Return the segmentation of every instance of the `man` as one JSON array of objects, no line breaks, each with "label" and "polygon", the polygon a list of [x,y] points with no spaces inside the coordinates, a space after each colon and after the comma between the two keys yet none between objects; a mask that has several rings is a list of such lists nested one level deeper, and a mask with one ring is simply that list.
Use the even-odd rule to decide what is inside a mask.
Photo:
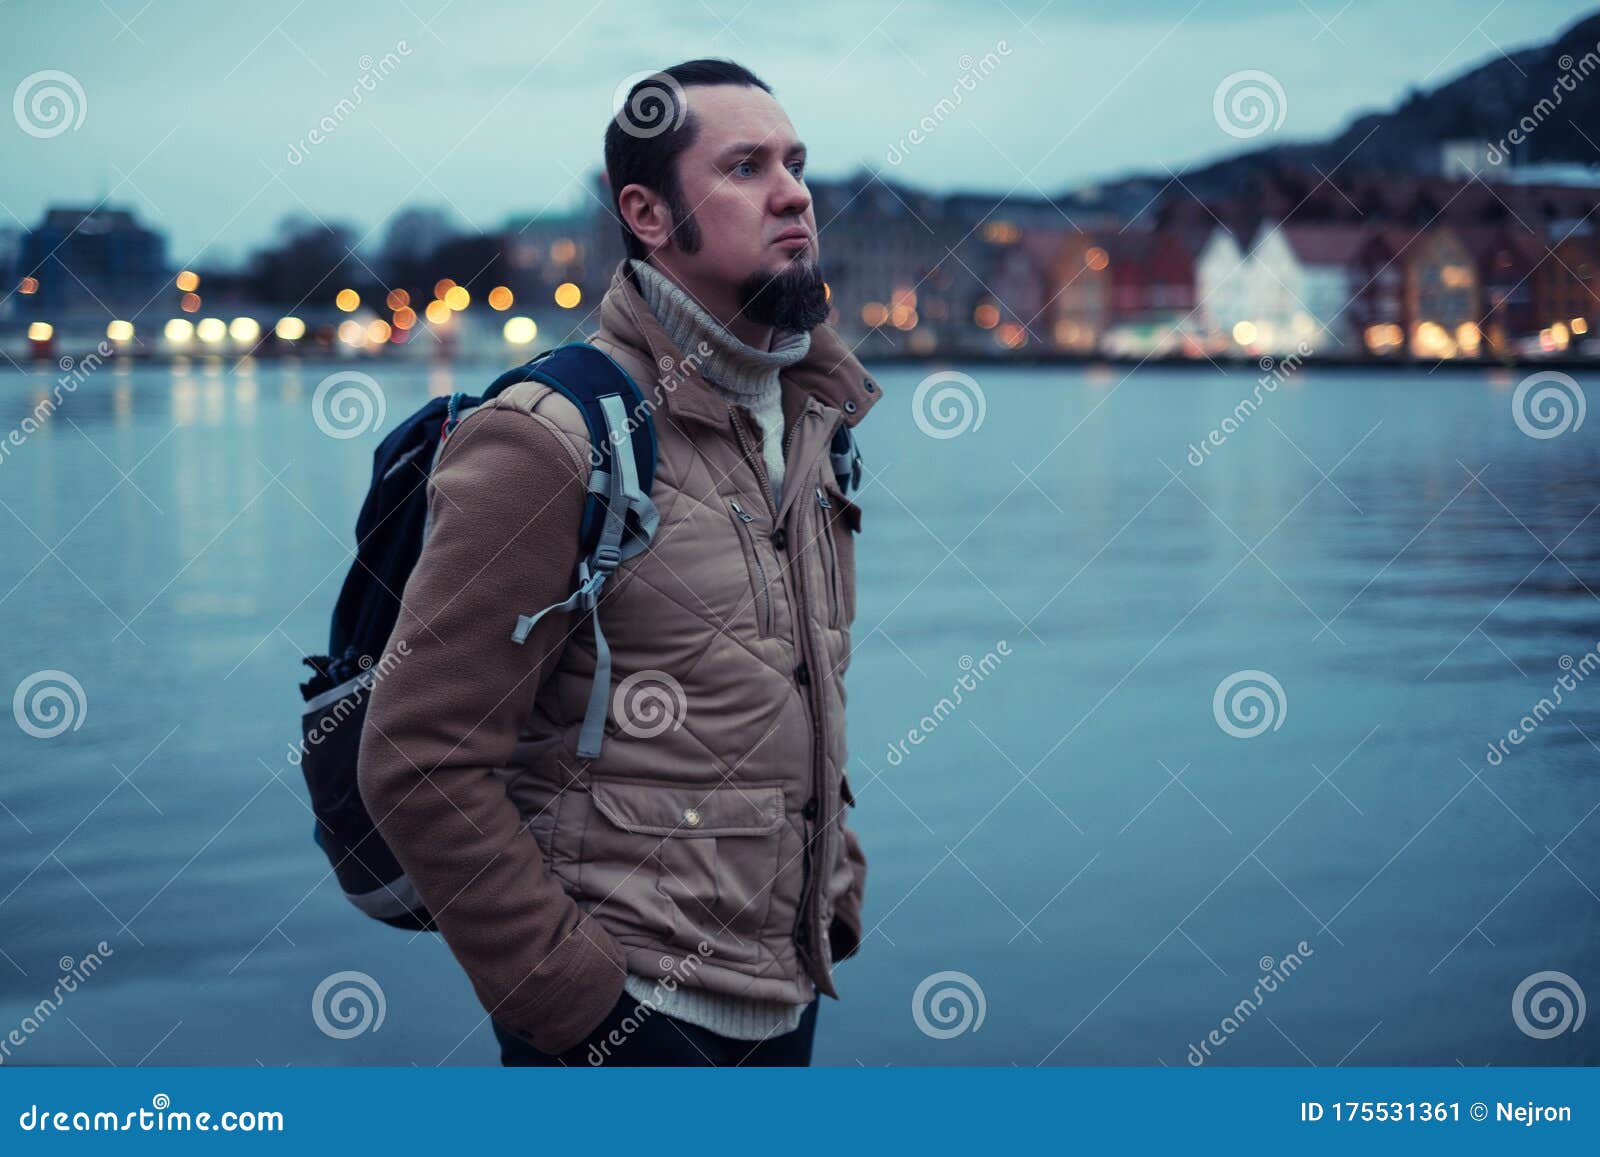
[{"label": "man", "polygon": [[[521,647],[510,638],[518,614],[559,602],[572,590],[590,451],[577,408],[539,383],[518,384],[467,415],[442,444],[429,487],[431,529],[389,645],[409,644],[370,698],[358,762],[360,794],[491,1016],[505,1064],[809,1064],[818,992],[837,997],[832,966],[859,947],[865,859],[842,814],[854,803],[845,774],[845,686],[860,511],[836,485],[828,448],[839,423],[854,427],[881,393],[830,327],[802,143],[766,84],[731,61],[696,60],[641,80],[606,133],[606,167],[628,254],[600,305],[595,344],[629,372],[650,405],[659,448],[652,498],[661,517],[651,548],[624,562],[603,589],[597,610],[611,651],[613,688],[601,755],[578,757],[578,735],[597,658],[592,636],[576,613],[544,615]],[[633,120],[654,101],[655,120]]]}]

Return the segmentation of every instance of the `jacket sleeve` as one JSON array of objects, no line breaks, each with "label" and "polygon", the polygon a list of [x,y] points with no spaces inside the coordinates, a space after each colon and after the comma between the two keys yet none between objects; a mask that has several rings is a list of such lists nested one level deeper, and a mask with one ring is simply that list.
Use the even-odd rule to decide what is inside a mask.
[{"label": "jacket sleeve", "polygon": [[369,701],[358,758],[358,789],[382,836],[419,892],[484,1007],[501,1024],[546,1053],[565,1052],[600,1024],[622,995],[623,951],[614,938],[579,907],[546,868],[539,846],[492,769],[507,764],[538,692],[578,619],[573,613],[546,615],[521,646],[510,638],[517,616],[562,600],[574,582],[586,478],[580,451],[549,420],[524,410],[488,405],[468,415],[442,446],[428,485],[430,535],[402,593],[402,607]]}]

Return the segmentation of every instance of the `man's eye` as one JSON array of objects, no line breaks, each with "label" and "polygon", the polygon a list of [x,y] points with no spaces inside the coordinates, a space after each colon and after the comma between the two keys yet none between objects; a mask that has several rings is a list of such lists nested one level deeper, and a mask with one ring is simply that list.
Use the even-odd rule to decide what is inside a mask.
[{"label": "man's eye", "polygon": [[790,170],[797,179],[803,179],[804,173],[804,162],[794,162],[789,165]]},{"label": "man's eye", "polygon": [[747,161],[742,161],[737,164],[735,170],[736,174],[743,176],[753,175],[755,170],[754,163]]}]

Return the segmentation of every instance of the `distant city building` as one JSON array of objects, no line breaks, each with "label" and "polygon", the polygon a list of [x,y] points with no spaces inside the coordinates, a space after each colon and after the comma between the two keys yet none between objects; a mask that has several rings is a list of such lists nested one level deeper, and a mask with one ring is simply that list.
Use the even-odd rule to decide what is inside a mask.
[{"label": "distant city building", "polygon": [[90,209],[48,208],[42,221],[22,238],[14,267],[19,280],[27,279],[23,315],[55,320],[83,316],[122,318],[139,315],[161,292],[168,279],[165,235],[139,225],[131,211],[101,207]]}]

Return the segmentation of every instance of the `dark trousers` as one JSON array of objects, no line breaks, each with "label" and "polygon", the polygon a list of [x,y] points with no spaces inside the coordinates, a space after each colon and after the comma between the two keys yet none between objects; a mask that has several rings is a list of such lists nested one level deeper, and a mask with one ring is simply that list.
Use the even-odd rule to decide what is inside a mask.
[{"label": "dark trousers", "polygon": [[492,1021],[504,1066],[565,1066],[588,1067],[625,1066],[809,1066],[819,1002],[815,997],[806,1008],[796,1030],[760,1041],[737,1040],[674,1018],[625,994],[605,1020],[583,1041],[560,1055],[545,1054]]}]

